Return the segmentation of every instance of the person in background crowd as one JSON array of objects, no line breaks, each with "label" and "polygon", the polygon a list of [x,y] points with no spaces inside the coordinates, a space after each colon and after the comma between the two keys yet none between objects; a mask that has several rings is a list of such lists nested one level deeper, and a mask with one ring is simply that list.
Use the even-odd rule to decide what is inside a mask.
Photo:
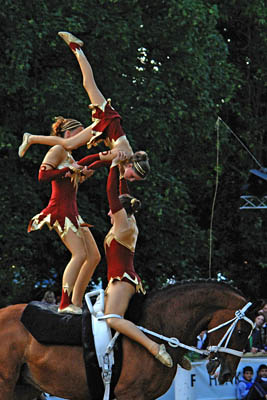
[{"label": "person in background crowd", "polygon": [[263,336],[263,341],[264,349],[267,353],[267,301],[265,301],[263,308],[258,312],[259,314],[264,316],[265,321],[262,327],[263,331],[262,330]]},{"label": "person in background crowd", "polygon": [[263,314],[265,318],[265,321],[267,321],[267,302],[266,300],[263,307],[260,311],[259,309],[259,314]]},{"label": "person in background crowd", "polygon": [[254,383],[251,388],[247,396],[246,400],[258,400],[267,399],[267,365],[265,364],[261,364],[258,369],[257,374],[257,376]]},{"label": "person in background crowd", "polygon": [[41,302],[51,304],[56,304],[56,299],[55,295],[53,291],[47,290],[49,291],[46,291],[41,301]]},{"label": "person in background crowd", "polygon": [[237,389],[237,399],[240,400],[246,399],[246,397],[249,392],[249,391],[253,384],[253,368],[250,366],[245,366],[243,369],[243,375],[239,380],[237,384],[236,391]]},{"label": "person in background crowd", "polygon": [[264,331],[263,326],[265,322],[264,316],[262,315],[257,315],[255,319],[255,327],[252,333],[252,339],[251,352],[254,353],[260,352],[265,353],[263,337],[264,337]]}]

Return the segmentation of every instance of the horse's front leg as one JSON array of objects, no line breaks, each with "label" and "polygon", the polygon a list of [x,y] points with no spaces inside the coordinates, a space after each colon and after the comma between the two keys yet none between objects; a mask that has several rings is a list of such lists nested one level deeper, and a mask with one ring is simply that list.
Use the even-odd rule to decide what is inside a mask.
[{"label": "horse's front leg", "polygon": [[11,370],[7,364],[7,370],[5,364],[1,364],[0,369],[0,400],[14,400],[14,394],[16,383],[18,379],[19,373],[18,371],[11,371]]},{"label": "horse's front leg", "polygon": [[1,344],[0,349],[0,400],[12,400],[16,399],[15,394],[15,390],[16,384],[19,378],[21,366],[23,363],[23,359],[28,337],[28,333],[19,321],[21,313],[25,306],[23,305],[19,305],[15,306],[11,306],[0,310],[0,340]]},{"label": "horse's front leg", "polygon": [[18,351],[17,352],[16,343],[8,342],[7,340],[1,342],[0,355],[0,361],[1,359],[0,368],[0,400],[12,400],[16,399],[14,396],[16,384],[19,378],[21,365],[22,361]]}]

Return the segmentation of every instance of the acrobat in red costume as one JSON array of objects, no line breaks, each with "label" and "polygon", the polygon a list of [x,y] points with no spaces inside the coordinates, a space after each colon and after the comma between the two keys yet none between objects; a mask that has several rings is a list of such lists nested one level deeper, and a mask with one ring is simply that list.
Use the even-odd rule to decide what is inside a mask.
[{"label": "acrobat in red costume", "polygon": [[[74,160],[70,154],[69,154],[66,160],[62,163],[58,165],[56,169],[50,170],[46,170],[45,164],[40,167],[38,178],[40,182],[51,182],[52,187],[52,191],[48,206],[32,218],[28,226],[28,232],[41,229],[45,223],[51,229],[49,230],[56,229],[59,233],[62,238],[68,231],[70,229],[79,234],[79,228],[82,226],[86,226],[90,227],[90,225],[85,223],[79,214],[77,206],[77,188],[71,178],[65,178],[65,174],[70,171],[73,172],[71,168]],[[91,162],[99,159],[99,155],[97,154],[86,157],[87,162],[91,161]]]},{"label": "acrobat in red costume", "polygon": [[24,134],[22,143],[19,149],[19,156],[23,157],[26,152],[31,145],[37,143],[52,146],[59,144],[63,146],[68,151],[75,149],[87,143],[88,148],[95,146],[101,141],[104,141],[105,145],[111,149],[115,149],[126,152],[128,159],[132,156],[133,152],[125,133],[121,125],[121,116],[111,106],[109,98],[107,101],[98,88],[95,82],[91,66],[81,48],[84,43],[69,33],[62,33],[61,31],[60,35],[69,46],[75,55],[78,61],[83,77],[84,86],[92,104],[88,105],[92,111],[92,117],[93,123],[74,137],[66,139],[58,137],[51,137],[39,135],[32,135],[28,133]]},{"label": "acrobat in red costume", "polygon": [[[126,136],[121,124],[122,120],[120,114],[110,105],[110,99],[107,100],[100,91],[95,82],[92,68],[81,48],[83,46],[83,42],[68,32],[59,32],[59,34],[68,45],[73,52],[79,64],[83,78],[83,84],[92,104],[88,105],[92,111],[92,117],[93,123],[73,137],[68,138],[64,138],[56,136],[50,136],[34,135],[27,133],[24,134],[22,143],[19,149],[19,156],[22,158],[30,146],[37,143],[52,146],[59,144],[68,151],[75,149],[85,144],[89,149],[102,141],[110,149],[109,160],[116,156],[118,151],[123,151],[126,155],[129,165],[132,164],[133,151]],[[135,164],[128,167],[125,178],[131,180],[137,180],[144,179],[149,171],[148,156],[143,154],[142,159],[139,157],[135,160]],[[142,167],[140,161],[144,162]],[[99,158],[103,159],[103,155]]]},{"label": "acrobat in red costume", "polygon": [[[107,262],[108,284],[106,290],[105,311],[106,321],[110,327],[142,345],[163,364],[168,367],[173,367],[173,362],[164,345],[160,345],[152,340],[147,336],[132,322],[124,318],[130,300],[135,292],[144,292],[139,275],[136,273],[133,262],[136,243],[138,235],[138,230],[134,214],[140,206],[140,201],[129,195],[128,187],[123,177],[120,182],[120,191],[121,195],[119,197],[119,173],[117,163],[122,161],[120,154],[113,161],[109,173],[107,184],[107,195],[110,208],[109,214],[112,226],[104,241]],[[95,164],[99,164],[99,160]]]},{"label": "acrobat in red costume", "polygon": [[[129,219],[129,228],[127,232],[124,231],[122,237],[124,238],[119,238],[121,232],[114,233],[114,228],[112,227],[106,236],[104,241],[104,245],[107,263],[107,276],[109,284],[116,280],[127,281],[136,287],[136,291],[145,293],[139,276],[136,272],[134,266],[134,255],[138,234],[138,230],[134,216],[132,215]],[[124,194],[129,195],[129,190],[127,182],[123,177],[119,178],[118,166],[110,167],[107,183],[107,195],[110,209],[113,214],[124,208],[118,196]],[[88,165],[88,162],[89,156],[77,162],[82,165],[87,165],[89,169],[95,170],[103,166],[107,166],[111,164],[111,161],[97,160]]]},{"label": "acrobat in red costume", "polygon": [[[129,216],[130,224],[128,232],[123,232],[123,238],[118,238],[118,234],[114,234],[114,228],[112,227],[106,236],[104,241],[105,253],[106,253],[108,282],[109,286],[114,280],[119,280],[126,281],[135,285],[136,291],[145,293],[139,276],[136,272],[134,266],[134,255],[138,234],[138,230],[134,216],[130,217]],[[119,198],[118,182],[119,180],[118,167],[112,167],[110,170],[107,183],[107,193],[110,209],[113,214],[122,209],[123,207]],[[126,181],[123,177],[120,181],[120,195],[125,194],[129,194],[129,189]]]},{"label": "acrobat in red costume", "polygon": [[[44,182],[51,182],[52,188],[52,193],[47,207],[31,219],[28,228],[28,232],[40,229],[46,224],[50,230],[54,229],[59,235],[62,241],[67,248],[71,252],[72,256],[64,271],[62,283],[62,294],[58,312],[82,313],[81,304],[84,292],[97,264],[100,259],[100,255],[93,237],[89,229],[90,225],[86,224],[78,213],[76,194],[79,181],[85,178],[81,176],[81,172],[73,166],[74,160],[70,153],[65,152],[65,150],[56,146],[48,152],[39,170],[39,181]],[[53,158],[53,152],[58,152],[65,157],[63,162],[49,164],[50,159]],[[99,154],[86,157],[86,162],[99,160]],[[68,172],[72,173],[71,177],[64,177]]]}]

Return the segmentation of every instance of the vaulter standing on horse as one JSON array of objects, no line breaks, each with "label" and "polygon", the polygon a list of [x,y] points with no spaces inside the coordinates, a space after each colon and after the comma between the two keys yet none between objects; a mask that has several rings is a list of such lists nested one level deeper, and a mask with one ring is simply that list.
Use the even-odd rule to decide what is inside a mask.
[{"label": "vaulter standing on horse", "polygon": [[[103,141],[106,146],[110,148],[109,153],[113,154],[113,158],[117,154],[117,150],[126,152],[125,169],[125,178],[131,181],[144,179],[150,168],[147,154],[143,151],[142,159],[136,159],[125,133],[121,125],[121,116],[111,107],[110,100],[106,100],[98,88],[94,79],[92,68],[82,50],[83,42],[68,32],[59,32],[59,34],[69,46],[77,58],[83,77],[83,85],[89,97],[92,104],[88,107],[92,109],[92,118],[94,122],[74,137],[66,138],[55,136],[32,135],[26,132],[23,136],[23,140],[18,153],[22,158],[30,146],[37,143],[53,146],[58,144],[64,147],[68,151],[75,149],[87,143],[89,149],[94,146]],[[100,160],[105,159],[107,152],[98,154]]]},{"label": "vaulter standing on horse", "polygon": [[[40,229],[46,224],[50,230],[54,229],[60,237],[63,243],[71,253],[71,258],[64,271],[62,282],[62,295],[58,311],[61,313],[82,313],[81,307],[84,293],[97,265],[100,260],[100,254],[96,243],[89,229],[89,225],[84,222],[79,214],[77,206],[77,189],[80,182],[91,175],[93,171],[84,171],[83,177],[79,173],[75,175],[75,162],[70,152],[67,152],[61,145],[56,145],[48,151],[41,165],[38,178],[40,182],[51,182],[52,188],[52,193],[48,204],[46,208],[32,218],[28,227],[28,232]],[[57,117],[56,121],[52,126],[51,135],[62,135],[66,138],[73,137],[83,130],[82,123],[74,119],[66,119],[63,117]]]}]

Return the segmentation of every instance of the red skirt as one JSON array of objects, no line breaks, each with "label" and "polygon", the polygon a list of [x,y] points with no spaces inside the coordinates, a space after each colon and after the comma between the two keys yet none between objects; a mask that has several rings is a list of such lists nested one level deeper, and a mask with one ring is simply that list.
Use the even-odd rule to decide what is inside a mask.
[{"label": "red skirt", "polygon": [[136,292],[141,292],[145,295],[145,291],[142,285],[141,279],[135,270],[133,262],[134,258],[134,254],[129,249],[113,239],[110,244],[110,246],[106,246],[107,274],[108,282],[108,286],[115,280],[120,280],[127,281],[135,285]]}]

